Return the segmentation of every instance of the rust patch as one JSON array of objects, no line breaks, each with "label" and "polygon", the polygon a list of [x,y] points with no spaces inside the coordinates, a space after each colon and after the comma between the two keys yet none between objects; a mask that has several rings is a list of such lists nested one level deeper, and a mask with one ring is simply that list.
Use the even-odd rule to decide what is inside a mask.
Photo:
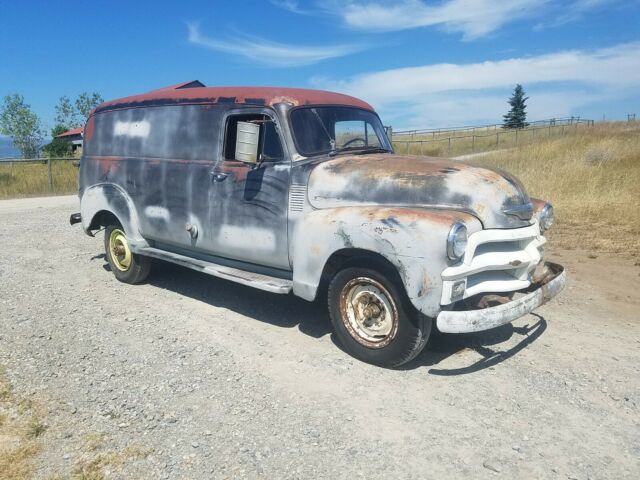
[{"label": "rust patch", "polygon": [[91,140],[93,136],[94,130],[94,117],[90,116],[89,120],[87,122],[84,133],[84,140]]},{"label": "rust patch", "polygon": [[269,101],[269,105],[273,105],[279,103],[288,103],[298,107],[299,103],[299,100],[295,98],[286,96],[277,96],[273,98]]},{"label": "rust patch", "polygon": [[232,174],[234,182],[241,182],[246,180],[247,176],[252,169],[247,165],[242,162],[234,160],[224,160],[218,169],[220,173]]},{"label": "rust patch", "polygon": [[537,199],[532,198],[531,201],[533,205],[534,209],[534,215],[537,213],[541,212],[547,202],[543,200]]},{"label": "rust patch", "polygon": [[429,290],[429,286],[430,286],[428,277],[425,273],[422,277],[423,279],[422,284],[419,291],[418,290],[418,295],[419,297],[425,295]]}]

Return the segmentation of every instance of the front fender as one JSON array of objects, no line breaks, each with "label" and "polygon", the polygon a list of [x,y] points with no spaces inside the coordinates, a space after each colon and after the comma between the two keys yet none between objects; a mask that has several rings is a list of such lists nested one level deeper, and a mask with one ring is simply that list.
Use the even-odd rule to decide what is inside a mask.
[{"label": "front fender", "polygon": [[134,248],[147,246],[148,245],[140,233],[140,224],[135,206],[131,198],[122,188],[115,184],[111,183],[100,183],[87,188],[83,192],[80,201],[80,206],[82,222],[82,227],[86,234],[90,234],[91,226],[94,219],[97,214],[104,211],[111,213],[117,217],[124,229],[130,244]]},{"label": "front fender", "polygon": [[446,254],[446,239],[452,225],[458,221],[465,223],[470,233],[480,230],[482,226],[476,218],[469,214],[455,211],[430,209],[362,206],[324,209],[312,211],[296,224],[293,234],[293,290],[295,294],[308,300],[314,300],[326,263],[334,252],[348,248],[362,249],[382,255],[396,268],[409,298],[415,307],[426,315],[433,317],[439,312],[442,287],[441,272],[451,264]]}]

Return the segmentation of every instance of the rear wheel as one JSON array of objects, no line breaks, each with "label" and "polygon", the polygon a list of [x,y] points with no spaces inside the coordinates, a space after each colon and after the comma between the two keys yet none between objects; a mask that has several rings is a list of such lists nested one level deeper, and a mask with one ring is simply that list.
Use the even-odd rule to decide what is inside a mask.
[{"label": "rear wheel", "polygon": [[130,248],[128,240],[123,228],[119,225],[108,225],[105,230],[105,237],[104,239],[106,256],[112,271],[117,279],[122,282],[132,284],[139,283],[146,279],[150,271],[151,261],[148,257],[141,256],[133,253]]},{"label": "rear wheel", "polygon": [[404,291],[397,286],[397,282],[390,280],[391,275],[365,268],[351,267],[340,271],[333,279],[330,285],[328,294],[330,317],[338,338],[347,351],[356,358],[366,362],[387,367],[399,366],[415,358],[422,350],[427,342],[431,329],[431,319],[416,311],[407,299]]}]

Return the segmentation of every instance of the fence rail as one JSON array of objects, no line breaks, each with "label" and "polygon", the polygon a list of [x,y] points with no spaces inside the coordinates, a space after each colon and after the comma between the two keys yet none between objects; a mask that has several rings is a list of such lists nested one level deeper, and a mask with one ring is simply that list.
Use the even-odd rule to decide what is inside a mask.
[{"label": "fence rail", "polygon": [[[485,130],[486,133],[470,133],[447,135],[452,132],[443,130],[436,136],[433,131],[422,130],[423,133],[410,135],[405,132],[393,132],[392,139],[394,146],[399,153],[411,153],[424,155],[425,146],[429,147],[435,145],[439,148],[444,143],[447,155],[451,154],[452,146],[463,144],[466,148],[461,153],[474,153],[479,145],[484,152],[492,147],[496,149],[507,146],[504,141],[505,138],[513,140],[508,144],[515,147],[528,140],[533,141],[544,136],[549,138],[554,134],[563,135],[581,126],[590,127],[594,125],[594,121],[583,119],[578,121],[574,119],[568,123],[564,122],[548,123],[521,129],[505,129]],[[423,137],[416,139],[417,134]],[[400,147],[404,145],[404,152]],[[462,129],[456,132],[463,133]],[[482,127],[472,127],[478,129]],[[501,146],[501,138],[503,141]]]},{"label": "fence rail", "polygon": [[39,164],[46,165],[47,173],[47,184],[50,192],[54,192],[54,185],[53,162],[65,161],[78,162],[75,166],[79,165],[80,157],[41,157],[39,158],[0,158],[0,165],[6,165],[10,167],[17,164]]},{"label": "fence rail", "polygon": [[[467,132],[485,131],[503,129],[503,124],[486,124],[480,125],[440,128],[404,130],[391,132],[393,136],[404,136],[431,135],[434,137],[437,135],[458,132],[462,133]],[[528,128],[568,125],[583,124],[593,125],[594,120],[584,119],[577,117],[568,117],[539,120],[528,122]]]}]

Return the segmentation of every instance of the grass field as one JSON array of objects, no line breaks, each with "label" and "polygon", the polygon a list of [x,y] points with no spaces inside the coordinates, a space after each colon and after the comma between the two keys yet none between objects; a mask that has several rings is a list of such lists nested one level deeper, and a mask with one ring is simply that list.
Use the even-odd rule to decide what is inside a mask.
[{"label": "grass field", "polygon": [[397,153],[404,154],[427,155],[448,157],[493,150],[510,148],[547,141],[565,136],[579,134],[593,127],[584,123],[568,125],[541,126],[518,130],[504,130],[499,128],[477,129],[473,131],[449,131],[410,135],[394,135],[393,140],[394,149]]},{"label": "grass field", "polygon": [[550,232],[552,243],[566,248],[640,256],[640,122],[619,122],[602,124],[578,130],[573,134],[517,148],[489,154],[468,162],[501,168],[511,172],[521,179],[532,197],[549,200],[555,205],[556,225]]},{"label": "grass field", "polygon": [[55,194],[67,194],[77,192],[77,184],[78,168],[73,165],[74,161],[64,160],[52,160],[53,189],[49,189],[47,164],[42,162],[0,164],[0,198],[14,198],[32,196],[39,196]]}]

